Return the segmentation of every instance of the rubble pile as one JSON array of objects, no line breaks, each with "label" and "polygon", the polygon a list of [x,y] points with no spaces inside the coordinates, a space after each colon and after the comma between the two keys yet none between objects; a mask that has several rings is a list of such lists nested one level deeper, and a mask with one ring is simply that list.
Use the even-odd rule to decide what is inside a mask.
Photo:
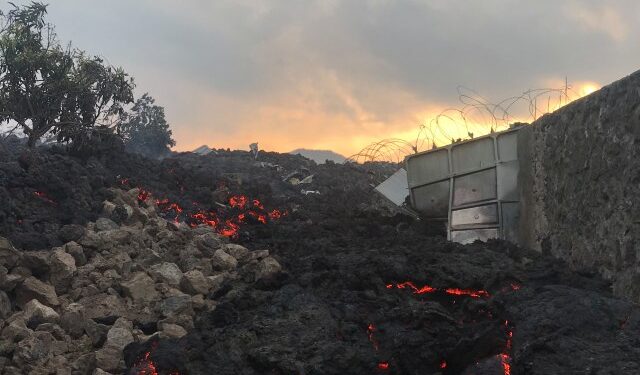
[{"label": "rubble pile", "polygon": [[[610,285],[597,276],[572,272],[562,261],[499,241],[464,246],[447,242],[437,227],[392,211],[372,188],[395,170],[392,164],[316,164],[299,156],[260,152],[257,160],[248,152],[217,150],[204,156],[184,153],[157,162],[119,152],[80,160],[56,148],[26,152],[18,146],[0,144],[0,299],[0,373],[5,374],[304,374],[439,374],[443,375],[592,374],[640,374],[640,307],[612,296]],[[230,220],[239,227],[228,233],[217,219]],[[272,220],[274,209],[288,214]]]},{"label": "rubble pile", "polygon": [[120,226],[104,216],[88,224],[79,238],[47,251],[17,251],[6,238],[0,238],[0,370],[4,374],[89,374],[122,373],[125,369],[123,350],[127,345],[181,337],[194,328],[194,318],[197,313],[214,310],[217,303],[211,298],[229,280],[240,278],[251,282],[273,278],[280,270],[280,265],[266,250],[250,251],[242,246],[230,243],[207,226],[191,228],[185,225],[176,225],[158,217],[155,205],[150,201],[141,208],[138,204],[139,189],[127,191],[112,189],[113,200],[103,202],[106,217],[119,208],[129,213]]}]

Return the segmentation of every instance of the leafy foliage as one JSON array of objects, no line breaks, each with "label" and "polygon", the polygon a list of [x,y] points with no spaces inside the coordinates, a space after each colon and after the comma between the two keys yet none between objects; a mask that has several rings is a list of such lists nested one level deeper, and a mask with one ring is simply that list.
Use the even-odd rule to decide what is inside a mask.
[{"label": "leafy foliage", "polygon": [[133,79],[121,69],[106,65],[100,57],[89,57],[84,52],[70,47],[63,48],[57,38],[52,26],[44,21],[48,6],[35,2],[21,7],[9,3],[14,7],[8,13],[0,13],[2,24],[0,31],[0,123],[15,122],[28,137],[28,143],[32,148],[40,138],[51,131],[60,142],[71,142],[73,147],[81,147],[83,142],[90,139],[98,126],[101,132],[112,129],[124,112],[123,105],[133,102]]},{"label": "leafy foliage", "polygon": [[126,148],[130,151],[153,157],[160,157],[165,155],[169,152],[169,148],[176,144],[172,137],[172,133],[165,118],[164,108],[155,104],[155,99],[146,92],[142,97],[137,100],[131,110],[123,115],[123,120],[119,126],[119,133],[123,136]]}]

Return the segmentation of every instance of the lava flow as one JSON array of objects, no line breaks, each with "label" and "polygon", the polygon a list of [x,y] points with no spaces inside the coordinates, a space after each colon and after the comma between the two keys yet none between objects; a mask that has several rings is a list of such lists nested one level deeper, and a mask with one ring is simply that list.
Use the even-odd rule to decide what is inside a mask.
[{"label": "lava flow", "polygon": [[[143,357],[136,363],[134,368],[136,375],[159,375],[157,367],[151,358],[151,354],[158,346],[157,342],[152,344],[151,349],[143,355]],[[173,371],[167,374],[170,375],[180,375],[179,371]]]},{"label": "lava flow", "polygon": [[414,294],[425,294],[439,292],[444,292],[445,294],[459,296],[469,296],[473,298],[486,298],[490,296],[488,292],[484,290],[475,290],[467,289],[451,288],[439,289],[426,285],[419,288],[411,281],[401,282],[403,283],[391,284],[387,284],[385,288],[390,289],[396,288],[399,289],[412,289]]},{"label": "lava flow", "polygon": [[[190,227],[195,227],[199,225],[206,225],[212,227],[221,235],[234,238],[238,236],[242,224],[247,224],[251,220],[256,223],[266,224],[270,221],[276,221],[287,215],[287,211],[283,211],[276,209],[268,211],[258,199],[250,199],[246,196],[242,195],[234,195],[229,198],[227,203],[231,210],[206,210],[200,209],[194,212],[187,212],[180,204],[171,201],[167,198],[159,199],[153,199],[153,194],[144,188],[138,187],[138,193],[137,198],[140,203],[152,201],[158,208],[165,218],[170,217],[176,224],[184,220]],[[120,184],[128,187],[130,182],[129,179],[124,178],[119,180]],[[197,207],[200,205],[196,202],[192,202],[192,206]]]}]

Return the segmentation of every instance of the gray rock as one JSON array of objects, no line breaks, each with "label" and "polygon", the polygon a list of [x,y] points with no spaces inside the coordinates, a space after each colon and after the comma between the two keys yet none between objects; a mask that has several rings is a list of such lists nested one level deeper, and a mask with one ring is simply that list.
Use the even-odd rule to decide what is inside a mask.
[{"label": "gray rock", "polygon": [[22,260],[18,263],[23,267],[29,269],[33,275],[43,275],[49,272],[50,266],[50,251],[28,251],[23,253]]},{"label": "gray rock", "polygon": [[263,279],[270,278],[274,276],[281,271],[282,267],[274,258],[270,257],[266,257],[259,262],[255,275],[255,279],[258,280]]},{"label": "gray rock", "polygon": [[21,253],[16,250],[12,245],[9,240],[3,237],[0,237],[0,264],[8,269],[13,268],[17,263],[21,256]]},{"label": "gray rock", "polygon": [[86,319],[84,322],[84,329],[87,334],[90,338],[94,347],[101,347],[106,340],[108,331],[109,331],[110,327],[106,325],[95,322],[93,319]]},{"label": "gray rock", "polygon": [[166,317],[175,315],[181,313],[186,312],[190,312],[192,308],[192,303],[191,296],[184,294],[179,295],[171,296],[161,301],[159,305],[159,309],[161,314]]},{"label": "gray rock", "polygon": [[158,295],[156,290],[154,281],[144,272],[136,272],[129,281],[122,282],[121,285],[124,295],[129,297],[136,302],[148,302],[157,299]]},{"label": "gray rock", "polygon": [[243,258],[249,253],[248,249],[240,245],[236,244],[226,244],[223,248],[225,252],[232,256],[237,260],[241,260]]},{"label": "gray rock", "polygon": [[100,232],[114,230],[119,229],[119,226],[113,221],[107,218],[100,218],[96,220],[95,224],[95,228],[97,232]]},{"label": "gray rock", "polygon": [[[117,348],[121,351],[123,350],[125,346],[134,341],[131,329],[121,324],[120,325],[114,324],[114,326],[108,331],[105,346],[111,346]],[[124,319],[123,317],[118,320]]]},{"label": "gray rock", "polygon": [[11,302],[8,295],[3,291],[0,291],[0,320],[3,320],[9,317],[11,314],[12,309]]},{"label": "gray rock", "polygon": [[84,235],[85,229],[83,226],[76,224],[70,224],[68,225],[64,225],[58,232],[58,236],[62,241],[66,243],[66,242],[75,241],[79,239]]},{"label": "gray rock", "polygon": [[0,289],[4,291],[9,292],[13,290],[16,286],[20,284],[24,281],[25,277],[19,274],[11,273],[9,274],[8,274],[0,280]]},{"label": "gray rock", "polygon": [[108,372],[105,371],[99,368],[97,368],[93,371],[92,375],[112,375],[112,373]]},{"label": "gray rock", "polygon": [[82,247],[78,243],[74,242],[67,242],[64,247],[66,252],[70,254],[74,259],[77,266],[83,266],[86,264],[87,260],[86,256]]},{"label": "gray rock", "polygon": [[164,263],[157,264],[151,267],[149,272],[152,278],[157,282],[163,282],[169,285],[174,286],[178,286],[182,278],[183,274],[179,267],[175,263],[162,262]]},{"label": "gray rock", "polygon": [[220,249],[223,243],[221,237],[215,233],[207,232],[207,233],[195,236],[194,242],[199,250],[210,256],[218,249]]},{"label": "gray rock", "polygon": [[85,332],[85,327],[84,306],[78,303],[72,303],[65,307],[60,319],[60,324],[62,328],[66,330],[71,336],[75,338],[79,338]]},{"label": "gray rock", "polygon": [[43,323],[57,323],[60,318],[59,314],[52,308],[41,303],[37,299],[33,299],[24,306],[23,310],[24,314],[24,318],[28,325],[33,327]]},{"label": "gray rock", "polygon": [[50,281],[54,286],[57,293],[62,294],[66,293],[70,287],[72,278],[76,272],[76,266],[74,257],[60,248],[52,252],[50,259]]},{"label": "gray rock", "polygon": [[103,202],[103,206],[102,210],[103,214],[109,217],[113,214],[117,206],[112,202],[106,200]]},{"label": "gray rock", "polygon": [[112,316],[126,316],[129,312],[129,310],[120,297],[104,293],[98,293],[81,299],[77,302],[84,306],[84,314],[87,319],[101,319]]},{"label": "gray rock", "polygon": [[20,306],[22,306],[33,299],[35,299],[48,306],[55,306],[59,305],[57,295],[53,286],[46,284],[31,275],[23,281],[16,289],[16,303]]},{"label": "gray rock", "polygon": [[257,250],[249,253],[246,258],[245,261],[261,260],[269,256],[269,250]]},{"label": "gray rock", "polygon": [[224,272],[219,274],[211,276],[208,277],[209,281],[210,288],[210,292],[213,293],[217,292],[222,286],[224,282],[227,278],[229,274],[226,272]]},{"label": "gray rock", "polygon": [[96,366],[96,360],[94,352],[90,352],[85,354],[81,355],[72,363],[71,368],[73,374],[82,375],[91,375],[93,370]]},{"label": "gray rock", "polygon": [[190,294],[207,294],[210,288],[208,280],[201,271],[194,270],[184,273],[183,277],[180,285],[183,291]]},{"label": "gray rock", "polygon": [[161,337],[168,338],[172,338],[176,339],[185,336],[188,332],[181,326],[176,324],[170,323],[161,323],[160,326],[161,333]]},{"label": "gray rock", "polygon": [[52,335],[48,332],[35,332],[28,337],[20,341],[16,346],[13,357],[13,362],[20,367],[23,368],[27,365],[33,366],[44,363],[51,355],[52,343],[55,341]]},{"label": "gray rock", "polygon": [[116,372],[121,373],[122,367],[121,362],[123,362],[123,356],[122,351],[115,347],[105,345],[104,347],[95,352],[96,366],[101,369],[104,369],[111,372]]},{"label": "gray rock", "polygon": [[0,334],[1,342],[5,341],[10,342],[16,342],[21,340],[29,336],[33,331],[27,327],[24,319],[22,313],[17,313],[7,320],[7,324],[2,330]]},{"label": "gray rock", "polygon": [[214,269],[219,270],[232,270],[237,267],[238,261],[232,256],[227,253],[224,250],[220,249],[214,252],[212,259],[212,265]]}]

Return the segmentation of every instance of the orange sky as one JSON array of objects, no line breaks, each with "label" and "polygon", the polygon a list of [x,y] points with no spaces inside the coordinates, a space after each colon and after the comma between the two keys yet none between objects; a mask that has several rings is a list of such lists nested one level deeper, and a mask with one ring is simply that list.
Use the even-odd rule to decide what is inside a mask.
[{"label": "orange sky", "polygon": [[[234,102],[221,97],[212,97],[203,92],[195,100],[194,105],[205,106],[209,102],[214,113],[218,107],[237,108],[241,114],[232,119],[235,128],[243,131],[231,130],[227,133],[219,131],[215,128],[207,126],[208,117],[191,119],[200,130],[197,134],[191,132],[180,126],[174,127],[174,134],[178,142],[177,151],[189,151],[203,144],[216,148],[248,149],[249,142],[258,141],[263,149],[285,152],[301,147],[313,149],[330,149],[346,156],[354,154],[371,143],[388,138],[399,138],[414,143],[419,131],[419,124],[429,125],[432,120],[447,108],[461,108],[462,104],[454,102],[449,105],[441,103],[433,105],[422,103],[405,93],[393,93],[393,99],[403,102],[402,106],[407,110],[399,116],[383,120],[359,107],[354,99],[340,91],[340,87],[336,86],[337,95],[343,95],[343,99],[352,106],[353,112],[352,116],[338,115],[323,110],[316,100],[314,92],[310,90],[294,97],[285,96],[267,104],[250,106],[243,102]],[[453,137],[467,138],[467,132],[459,118],[452,119],[441,119],[441,126]],[[569,96],[572,101],[600,89],[600,84],[593,82],[580,82],[574,84]],[[472,114],[466,119],[477,137],[489,131],[491,124],[482,122],[481,116]],[[531,119],[523,104],[513,108],[511,113],[512,122],[522,121],[530,123]],[[546,104],[548,96],[551,110],[557,108],[560,100],[554,95],[550,94],[540,98]],[[442,146],[451,140],[439,132],[436,136],[436,144]],[[322,131],[327,127],[333,130],[339,128],[342,132]],[[559,80],[549,80],[558,87],[562,87]]]}]

